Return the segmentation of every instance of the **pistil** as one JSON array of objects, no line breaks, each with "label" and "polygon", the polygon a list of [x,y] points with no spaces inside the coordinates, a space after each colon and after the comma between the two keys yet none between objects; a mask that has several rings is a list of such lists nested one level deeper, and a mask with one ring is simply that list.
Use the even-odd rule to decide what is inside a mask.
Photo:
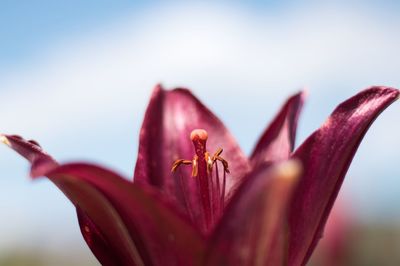
[{"label": "pistil", "polygon": [[[183,164],[192,166],[192,176],[196,179],[197,187],[204,215],[204,223],[206,231],[208,231],[222,212],[224,205],[225,193],[226,173],[229,173],[228,162],[220,156],[223,150],[220,148],[211,156],[207,150],[206,145],[208,134],[204,129],[195,129],[190,133],[190,138],[194,145],[195,150],[195,154],[192,160],[179,159],[175,161],[172,167],[172,172],[175,172],[179,166]],[[220,174],[218,168],[217,162],[221,163],[223,167],[223,173],[222,182],[220,179]]]}]

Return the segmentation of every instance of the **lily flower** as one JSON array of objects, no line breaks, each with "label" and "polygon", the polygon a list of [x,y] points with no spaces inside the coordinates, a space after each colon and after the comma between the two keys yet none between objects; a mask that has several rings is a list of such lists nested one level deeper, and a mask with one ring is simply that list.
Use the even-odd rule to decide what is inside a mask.
[{"label": "lily flower", "polygon": [[399,97],[399,90],[386,87],[371,87],[361,92],[339,105],[328,118],[326,122],[293,151],[297,122],[305,97],[303,91],[289,98],[262,135],[251,156],[247,158],[222,122],[187,89],[164,90],[161,86],[157,86],[152,95],[140,133],[139,149],[133,182],[101,166],[81,162],[65,164],[59,164],[39,146],[37,142],[14,135],[1,135],[2,141],[27,159],[31,164],[30,175],[34,178],[46,175],[75,205],[82,234],[89,247],[102,265],[286,265],[292,266],[305,265],[322,235],[324,226],[349,166],[366,131],[381,112]]}]

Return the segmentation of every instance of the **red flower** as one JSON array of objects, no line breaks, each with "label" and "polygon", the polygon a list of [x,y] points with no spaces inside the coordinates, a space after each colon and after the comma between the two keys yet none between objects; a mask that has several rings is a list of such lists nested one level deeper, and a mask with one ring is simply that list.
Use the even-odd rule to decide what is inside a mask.
[{"label": "red flower", "polygon": [[215,116],[186,89],[166,91],[159,86],[155,89],[146,113],[140,136],[139,154],[136,165],[134,182],[128,181],[119,175],[101,167],[85,163],[59,164],[42,150],[35,141],[27,141],[16,135],[1,135],[3,141],[31,162],[31,177],[46,176],[58,186],[76,207],[82,234],[91,249],[102,265],[305,265],[322,234],[323,228],[351,161],[365,133],[375,118],[389,105],[399,97],[399,90],[383,87],[373,87],[363,91],[338,106],[324,124],[293,152],[297,121],[303,102],[303,93],[296,94],[289,99],[264,133],[249,159],[245,157],[231,135],[219,119]]}]

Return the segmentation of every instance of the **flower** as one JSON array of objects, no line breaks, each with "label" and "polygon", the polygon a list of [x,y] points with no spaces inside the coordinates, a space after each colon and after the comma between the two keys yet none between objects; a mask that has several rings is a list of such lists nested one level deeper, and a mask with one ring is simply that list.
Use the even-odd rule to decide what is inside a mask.
[{"label": "flower", "polygon": [[75,204],[82,235],[94,254],[103,265],[305,265],[322,234],[323,228],[351,161],[362,139],[372,122],[386,107],[399,98],[399,90],[386,87],[372,87],[363,91],[339,105],[321,127],[305,140],[303,144],[293,151],[298,117],[304,101],[304,93],[299,93],[289,98],[260,139],[250,158],[246,158],[222,122],[186,89],[165,90],[157,86],[151,98],[140,134],[139,152],[133,182],[103,167],[80,162],[61,165],[51,157],[34,141],[28,141],[16,135],[1,135],[1,140],[31,162],[31,177],[47,176]]}]

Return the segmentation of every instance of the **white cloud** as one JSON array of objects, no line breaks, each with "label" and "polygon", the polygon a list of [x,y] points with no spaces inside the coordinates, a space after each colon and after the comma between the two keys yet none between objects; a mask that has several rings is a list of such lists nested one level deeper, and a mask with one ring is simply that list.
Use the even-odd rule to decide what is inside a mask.
[{"label": "white cloud", "polygon": [[[32,133],[39,131],[54,131],[54,123],[58,125],[57,129],[63,131],[86,123],[88,119],[98,119],[100,115],[109,116],[119,115],[126,110],[137,111],[143,108],[150,89],[155,83],[161,81],[169,85],[186,85],[194,87],[200,95],[206,98],[228,95],[235,101],[243,99],[240,90],[245,90],[246,94],[270,97],[274,94],[284,95],[303,85],[308,85],[312,91],[337,84],[349,84],[347,88],[356,89],[351,86],[383,82],[398,83],[400,79],[396,73],[400,63],[397,51],[400,41],[392,22],[382,21],[377,17],[336,9],[293,10],[280,16],[272,17],[247,13],[237,9],[200,5],[196,6],[180,6],[152,9],[141,15],[123,19],[111,26],[86,35],[78,36],[78,40],[67,40],[57,46],[49,53],[44,52],[43,61],[21,72],[12,73],[11,77],[3,79],[0,86],[7,91],[1,95],[2,128],[9,130]],[[59,120],[69,122],[62,125]]]}]

